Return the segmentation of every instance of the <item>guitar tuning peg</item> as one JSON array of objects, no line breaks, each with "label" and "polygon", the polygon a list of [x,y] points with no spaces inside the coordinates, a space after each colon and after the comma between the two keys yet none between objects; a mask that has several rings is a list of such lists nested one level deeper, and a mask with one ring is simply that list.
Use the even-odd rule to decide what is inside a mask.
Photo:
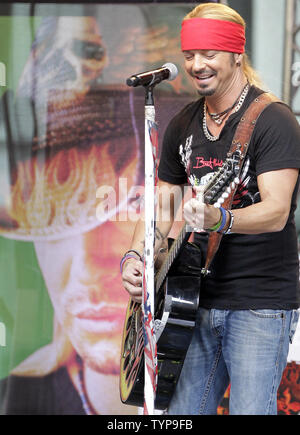
[{"label": "guitar tuning peg", "polygon": [[225,191],[224,193],[223,191],[222,197],[225,199],[229,197],[229,193]]},{"label": "guitar tuning peg", "polygon": [[232,191],[234,189],[236,185],[235,182],[233,182],[232,181],[231,186]]},{"label": "guitar tuning peg", "polygon": [[220,208],[221,204],[217,202],[216,202],[212,205],[216,208]]},{"label": "guitar tuning peg", "polygon": [[218,200],[217,202],[220,204],[223,204],[224,202],[224,198],[222,198],[222,195]]},{"label": "guitar tuning peg", "polygon": [[231,187],[230,186],[226,188],[226,191],[229,195],[231,192]]},{"label": "guitar tuning peg", "polygon": [[234,180],[235,183],[238,184],[239,184],[240,181],[238,177],[235,177]]}]

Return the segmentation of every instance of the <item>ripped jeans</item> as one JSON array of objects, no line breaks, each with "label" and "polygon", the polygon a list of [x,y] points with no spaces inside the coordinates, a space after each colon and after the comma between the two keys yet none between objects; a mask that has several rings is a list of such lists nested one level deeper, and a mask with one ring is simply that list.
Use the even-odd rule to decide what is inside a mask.
[{"label": "ripped jeans", "polygon": [[217,413],[217,409],[229,384],[230,388],[229,415],[277,415],[277,392],[283,372],[286,366],[289,346],[296,328],[299,313],[295,310],[290,311],[265,309],[261,310],[220,310],[199,308],[195,330],[184,364],[176,390],[169,407],[168,414],[173,415],[212,415]]}]

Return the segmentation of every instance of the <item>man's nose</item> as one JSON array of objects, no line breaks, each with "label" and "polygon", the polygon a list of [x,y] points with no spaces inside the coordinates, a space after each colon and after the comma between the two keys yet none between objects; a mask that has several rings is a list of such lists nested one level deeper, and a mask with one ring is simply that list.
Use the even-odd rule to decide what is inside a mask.
[{"label": "man's nose", "polygon": [[207,66],[205,60],[205,58],[199,53],[197,53],[194,55],[192,67],[193,72],[200,72],[205,71],[205,70]]},{"label": "man's nose", "polygon": [[83,236],[81,236],[80,243],[75,246],[74,245],[74,249],[72,261],[72,265],[70,271],[70,280],[77,282],[79,286],[84,288],[88,290],[93,300],[97,297],[95,295],[100,293],[99,284],[101,281],[101,276],[103,273],[101,268],[93,268],[89,257],[89,253],[84,249],[83,240]]}]

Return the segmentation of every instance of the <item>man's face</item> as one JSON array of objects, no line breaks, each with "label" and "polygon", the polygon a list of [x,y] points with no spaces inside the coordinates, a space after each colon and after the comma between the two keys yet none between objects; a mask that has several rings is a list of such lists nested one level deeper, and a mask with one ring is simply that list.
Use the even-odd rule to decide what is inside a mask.
[{"label": "man's face", "polygon": [[[49,100],[49,92],[54,91],[61,91],[61,98],[67,98],[65,94],[69,93],[68,99],[74,100],[78,97],[83,96],[92,88],[96,86],[102,79],[103,70],[108,62],[106,50],[101,36],[100,29],[94,17],[59,17],[57,21],[55,33],[42,37],[38,40],[36,48],[32,52],[25,67],[18,86],[18,93],[22,96],[30,94],[31,88],[35,88],[35,95],[30,95],[39,101],[45,102]],[[30,83],[34,80],[34,86]],[[75,102],[70,101],[70,105]],[[41,27],[46,26],[43,23]]]},{"label": "man's face", "polygon": [[120,347],[128,296],[122,286],[119,268],[120,259],[123,251],[123,246],[128,246],[128,236],[132,233],[134,223],[130,226],[128,222],[108,222],[87,233],[55,242],[36,242],[35,246],[38,259],[49,293],[54,309],[56,318],[77,352],[90,367],[102,373],[109,374],[119,374]]},{"label": "man's face", "polygon": [[73,69],[74,73],[70,78],[64,75],[63,89],[83,90],[89,87],[89,84],[101,74],[103,69],[107,63],[107,56],[96,20],[91,17],[61,17],[59,21],[53,49],[57,52],[61,52],[65,60]]},{"label": "man's face", "polygon": [[226,91],[235,80],[237,69],[235,65],[234,55],[231,53],[219,51],[207,50],[191,50],[184,52],[184,59],[186,71],[192,79],[194,85],[198,93],[202,96],[221,95],[226,92]]}]

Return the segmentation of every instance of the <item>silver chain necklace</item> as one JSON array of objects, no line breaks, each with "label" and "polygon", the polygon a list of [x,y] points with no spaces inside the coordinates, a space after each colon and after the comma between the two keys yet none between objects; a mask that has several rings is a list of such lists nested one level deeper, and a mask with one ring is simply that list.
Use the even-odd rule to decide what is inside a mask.
[{"label": "silver chain necklace", "polygon": [[[216,136],[212,136],[209,132],[207,126],[207,120],[206,116],[207,108],[206,102],[204,100],[204,106],[203,111],[204,109],[203,118],[203,131],[205,136],[208,140],[213,142],[218,140],[220,135]],[[249,82],[245,87],[232,113],[236,113],[241,107],[248,93],[250,87]]]}]

